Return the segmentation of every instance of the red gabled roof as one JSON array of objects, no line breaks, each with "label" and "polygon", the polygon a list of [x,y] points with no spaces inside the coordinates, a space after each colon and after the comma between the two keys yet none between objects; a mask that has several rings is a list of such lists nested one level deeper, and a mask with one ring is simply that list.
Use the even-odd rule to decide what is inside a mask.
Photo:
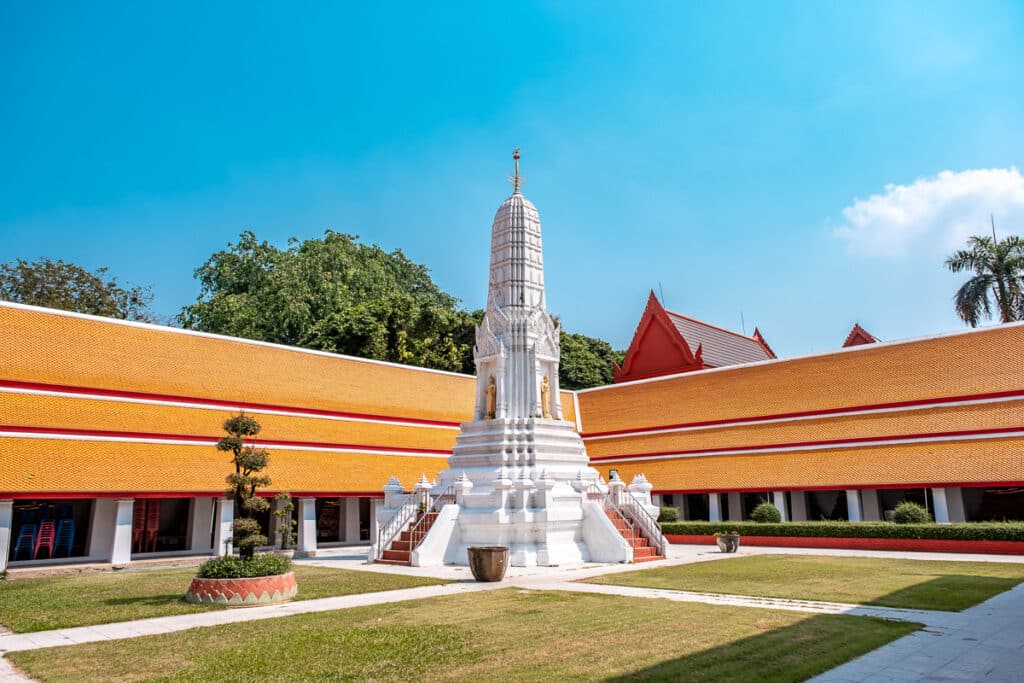
[{"label": "red gabled roof", "polygon": [[621,367],[614,365],[614,381],[619,382],[695,370],[761,361],[776,357],[758,330],[750,337],[665,309],[652,291],[625,358]]},{"label": "red gabled roof", "polygon": [[877,342],[880,341],[859,325],[856,322],[842,345],[843,348]]}]

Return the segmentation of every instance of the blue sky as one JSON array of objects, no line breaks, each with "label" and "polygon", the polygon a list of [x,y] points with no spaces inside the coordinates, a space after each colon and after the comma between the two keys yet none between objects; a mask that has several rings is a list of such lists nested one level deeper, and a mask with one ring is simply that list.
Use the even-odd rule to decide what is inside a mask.
[{"label": "blue sky", "polygon": [[961,278],[943,271],[942,260],[966,235],[986,230],[991,213],[1002,235],[1024,225],[1024,180],[1017,168],[1024,152],[1024,6],[1020,3],[520,3],[410,4],[370,10],[372,3],[266,4],[4,3],[0,16],[0,260],[49,256],[93,268],[105,265],[122,280],[153,286],[156,311],[171,316],[199,293],[191,271],[246,228],[277,244],[334,230],[350,232],[430,266],[436,282],[474,308],[485,303],[490,218],[509,191],[510,150],[521,145],[525,194],[538,206],[543,221],[549,306],[571,329],[627,345],[650,289],[662,289],[667,307],[733,329],[757,325],[782,357],[837,348],[855,320],[881,338],[896,339],[961,329],[949,302]]}]

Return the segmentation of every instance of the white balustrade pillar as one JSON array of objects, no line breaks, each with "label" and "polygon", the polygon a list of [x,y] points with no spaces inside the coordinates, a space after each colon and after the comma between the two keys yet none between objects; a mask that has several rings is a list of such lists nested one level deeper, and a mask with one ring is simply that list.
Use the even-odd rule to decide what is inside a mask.
[{"label": "white balustrade pillar", "polygon": [[350,497],[344,499],[344,503],[345,511],[344,516],[345,520],[344,537],[344,542],[352,544],[356,544],[360,542],[360,513],[359,515],[360,502],[359,498]]},{"label": "white balustrade pillar", "polygon": [[214,516],[214,534],[212,551],[214,555],[230,555],[232,551],[232,544],[231,540],[233,533],[234,510],[233,509],[234,503],[232,499],[221,498],[216,500]]},{"label": "white balustrade pillar", "polygon": [[13,533],[13,500],[0,500],[0,573],[4,572],[7,567]]},{"label": "white balustrade pillar", "polygon": [[708,493],[709,511],[709,521],[714,522],[718,522],[722,521],[720,494],[716,493]]},{"label": "white balustrade pillar", "polygon": [[298,506],[298,537],[296,551],[296,555],[300,556],[311,557],[315,556],[317,548],[316,513],[315,506],[315,498],[300,498]]},{"label": "white balustrade pillar", "polygon": [[781,521],[785,522],[789,521],[789,517],[787,509],[785,492],[781,491],[774,491],[772,494],[773,505],[778,509],[781,514]]},{"label": "white balustrade pillar", "polygon": [[131,562],[134,499],[118,499],[116,502],[112,545],[110,553],[110,562],[113,567],[122,567],[127,565]]},{"label": "white balustrade pillar", "polygon": [[859,490],[846,490],[848,521],[862,521],[862,511]]}]

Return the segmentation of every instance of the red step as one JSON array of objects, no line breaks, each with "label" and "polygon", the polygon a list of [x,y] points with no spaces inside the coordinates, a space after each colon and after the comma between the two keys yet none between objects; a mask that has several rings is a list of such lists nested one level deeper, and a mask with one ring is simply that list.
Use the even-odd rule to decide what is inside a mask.
[{"label": "red step", "polygon": [[383,552],[383,559],[387,560],[391,560],[408,563],[411,559],[411,552],[407,550],[394,550],[388,549]]},{"label": "red step", "polygon": [[409,561],[392,560],[384,559],[379,559],[374,562],[377,564],[395,565],[402,566],[411,566],[411,562]]}]

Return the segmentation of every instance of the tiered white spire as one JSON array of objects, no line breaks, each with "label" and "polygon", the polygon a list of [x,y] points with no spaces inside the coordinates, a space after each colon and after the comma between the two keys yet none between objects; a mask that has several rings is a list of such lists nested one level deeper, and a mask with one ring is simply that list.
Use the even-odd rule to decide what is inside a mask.
[{"label": "tiered white spire", "polygon": [[493,221],[488,300],[484,319],[477,329],[474,353],[477,369],[476,419],[548,417],[560,420],[561,410],[558,394],[559,339],[556,325],[546,310],[540,218],[534,205],[519,192],[518,149],[513,153],[516,160],[515,191],[499,208]]}]

